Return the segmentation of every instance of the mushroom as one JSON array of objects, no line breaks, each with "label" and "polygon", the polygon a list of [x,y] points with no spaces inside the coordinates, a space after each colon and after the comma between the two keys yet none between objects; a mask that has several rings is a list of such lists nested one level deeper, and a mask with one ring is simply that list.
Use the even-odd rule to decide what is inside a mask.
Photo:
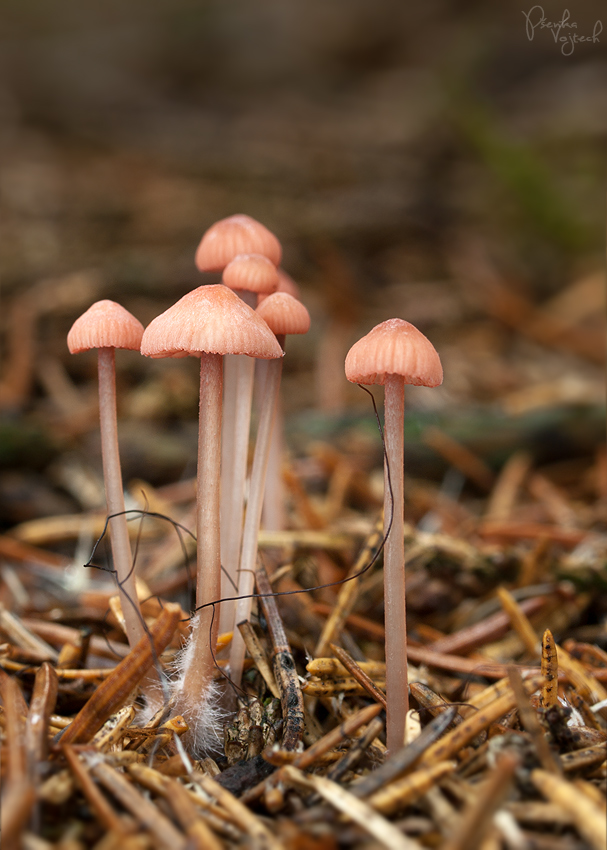
[{"label": "mushroom", "polygon": [[222,362],[224,354],[243,354],[264,359],[282,357],[282,349],[264,321],[228,288],[220,284],[202,286],[190,292],[152,322],[144,332],[141,344],[141,353],[154,358],[200,356],[200,409],[198,451],[196,608],[200,610],[193,619],[189,641],[182,655],[180,676],[175,688],[176,710],[187,719],[193,752],[200,753],[216,734],[211,722],[213,707],[212,679],[219,612],[214,610],[221,596],[220,529],[220,478],[222,399]]},{"label": "mushroom", "polygon": [[[249,619],[251,608],[257,550],[257,539],[259,530],[272,429],[277,405],[282,371],[282,360],[270,360],[266,365],[266,374],[263,386],[257,435],[243,532],[236,612],[230,655],[230,677],[237,686],[241,681],[245,650],[244,643],[236,626],[241,622]],[[285,334],[302,334],[308,331],[310,324],[310,317],[304,305],[288,294],[276,292],[263,301],[257,309],[257,315],[263,319],[275,334],[284,351]]]},{"label": "mushroom", "polygon": [[101,300],[92,305],[73,325],[68,334],[67,342],[70,353],[80,353],[94,348],[98,349],[98,377],[101,444],[104,478],[112,551],[125,627],[129,644],[132,648],[145,633],[137,597],[134,571],[126,517],[118,444],[115,375],[115,348],[138,350],[144,329],[140,322],[122,306],[111,300]]},{"label": "mushroom", "polygon": [[[229,356],[224,359],[224,389],[222,439],[222,476],[221,499],[222,534],[221,545],[222,561],[226,571],[223,580],[225,596],[233,596],[241,541],[254,373],[254,362],[245,357]],[[280,242],[264,225],[247,215],[237,214],[217,221],[204,234],[197,249],[195,260],[197,268],[202,272],[223,271],[223,282],[238,293],[249,306],[255,309],[260,292],[274,292],[278,284],[276,267],[280,261],[282,252]],[[228,628],[233,616],[233,602],[222,605],[221,628]]]},{"label": "mushroom", "polygon": [[[249,357],[235,355],[226,357],[224,364],[224,376],[225,384],[222,459],[222,483],[221,506],[222,532],[221,549],[224,572],[222,579],[224,597],[234,597],[233,589],[238,583],[238,567],[242,535],[251,413],[254,378],[255,360]],[[279,280],[278,272],[271,260],[260,254],[239,254],[227,264],[223,272],[222,282],[236,293],[254,309],[259,295],[272,293],[277,287]],[[229,600],[221,607],[220,630],[225,631],[231,629],[234,615],[234,601]]]},{"label": "mushroom", "polygon": [[[286,526],[285,497],[285,490],[282,478],[282,459],[284,452],[284,419],[281,402],[279,398],[272,434],[269,454],[264,501],[262,512],[262,526],[268,530],[283,530]],[[283,269],[279,268],[277,292],[285,292],[297,299],[301,300],[300,290],[298,285]],[[258,306],[270,295],[258,294]]]},{"label": "mushroom", "polygon": [[267,257],[277,267],[280,263],[282,252],[279,240],[263,225],[247,215],[237,214],[216,222],[205,232],[197,249],[195,259],[197,268],[201,271],[222,271],[233,258],[240,254],[260,254]]},{"label": "mushroom", "polygon": [[384,530],[387,537],[384,552],[384,592],[386,648],[387,747],[392,753],[404,745],[405,723],[408,706],[408,687],[405,586],[404,535],[404,384],[433,387],[442,384],[443,374],[439,356],[430,341],[411,324],[396,317],[379,324],[353,346],[348,353],[345,363],[346,376],[349,381],[361,384],[382,384],[386,387],[384,396],[386,469],[384,476]]}]

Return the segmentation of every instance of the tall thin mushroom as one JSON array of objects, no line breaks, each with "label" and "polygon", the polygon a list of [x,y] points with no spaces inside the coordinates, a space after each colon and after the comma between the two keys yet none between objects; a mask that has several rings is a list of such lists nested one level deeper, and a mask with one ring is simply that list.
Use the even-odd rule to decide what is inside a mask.
[{"label": "tall thin mushroom", "polygon": [[[221,549],[224,572],[222,579],[222,595],[229,598],[234,596],[234,588],[238,583],[238,570],[242,536],[251,413],[255,365],[255,359],[246,356],[230,355],[225,358],[224,365],[225,392],[224,411],[226,417],[233,416],[233,424],[224,420],[222,437],[229,440],[222,447],[222,485],[221,506],[222,532]],[[279,280],[278,272],[271,260],[260,254],[239,254],[229,262],[223,271],[222,282],[254,309],[260,296],[270,294],[276,290]],[[230,601],[221,606],[220,631],[231,630],[234,614],[234,603]]]},{"label": "tall thin mushroom", "polygon": [[76,320],[68,334],[67,343],[71,354],[79,353],[92,349],[98,349],[99,404],[101,443],[107,509],[110,516],[109,526],[113,559],[118,583],[119,595],[129,645],[133,647],[144,634],[143,622],[138,603],[132,557],[127,524],[118,444],[115,377],[115,348],[139,350],[144,328],[140,322],[122,306],[111,300],[101,300],[92,305],[85,313]]},{"label": "tall thin mushroom", "polygon": [[[411,324],[401,319],[391,319],[378,325],[352,347],[346,357],[345,368],[346,376],[349,381],[362,384],[381,384],[385,386],[384,407],[385,417],[386,469],[384,479],[384,530],[388,534],[384,551],[384,593],[386,649],[387,747],[393,753],[404,745],[405,723],[408,706],[408,688],[404,540],[404,384],[433,387],[442,384],[443,374],[439,356],[430,341]],[[392,492],[391,496],[388,480],[388,469]]]},{"label": "tall thin mushroom", "polygon": [[[222,532],[221,547],[222,561],[226,571],[222,580],[226,596],[232,596],[241,542],[253,383],[254,362],[247,357],[227,356],[224,360],[224,390],[222,436],[222,483],[221,502]],[[232,289],[254,310],[261,294],[274,292],[279,281],[276,267],[280,261],[282,250],[278,239],[264,225],[247,215],[237,214],[217,221],[204,233],[196,252],[195,260],[197,268],[203,272],[222,271],[224,283]],[[233,612],[232,602],[222,607],[221,628],[225,629],[232,618]]]},{"label": "tall thin mushroom", "polygon": [[[281,402],[279,398],[271,439],[268,462],[266,483],[262,513],[262,527],[268,530],[282,530],[286,528],[285,489],[282,479],[282,462],[284,451],[284,417]],[[285,292],[298,300],[302,300],[299,287],[291,277],[283,269],[279,268],[277,292]],[[258,306],[270,295],[258,294]]]},{"label": "tall thin mushroom", "polygon": [[[264,493],[270,442],[278,399],[282,369],[282,360],[270,360],[267,365],[265,381],[263,386],[257,435],[243,532],[238,591],[239,599],[236,605],[234,632],[230,654],[230,676],[237,685],[241,682],[245,650],[244,643],[236,627],[238,623],[249,619],[252,601],[250,597],[254,587],[258,537]],[[283,350],[286,334],[301,334],[309,331],[310,317],[304,305],[288,294],[275,292],[262,302],[256,312],[268,325],[275,334]]]},{"label": "tall thin mushroom", "polygon": [[196,608],[201,610],[193,617],[189,641],[182,655],[180,676],[175,687],[175,711],[183,715],[190,726],[188,736],[192,752],[198,754],[218,736],[213,724],[213,695],[212,680],[219,611],[212,604],[221,598],[220,525],[220,472],[222,405],[222,359],[225,354],[246,354],[264,359],[282,357],[282,349],[265,323],[227,287],[220,284],[200,287],[187,294],[169,309],[152,321],[144,333],[141,344],[141,353],[154,358],[200,356],[200,405],[198,451]]}]

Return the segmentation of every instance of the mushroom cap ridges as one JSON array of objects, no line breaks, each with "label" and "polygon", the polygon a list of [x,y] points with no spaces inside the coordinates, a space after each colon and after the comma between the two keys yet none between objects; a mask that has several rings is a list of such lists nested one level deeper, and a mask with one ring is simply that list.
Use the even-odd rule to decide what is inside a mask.
[{"label": "mushroom cap ridges", "polygon": [[196,356],[203,352],[221,354],[244,354],[263,359],[270,359],[283,356],[283,352],[274,335],[263,320],[233,292],[222,284],[202,286],[188,293],[161,315],[155,318],[145,330],[141,343],[141,353],[154,358]]},{"label": "mushroom cap ridges", "polygon": [[221,220],[212,225],[204,234],[196,251],[195,264],[200,271],[222,271],[232,259],[240,254],[252,253],[264,255],[277,267],[280,263],[282,252],[281,246],[277,238],[263,225],[247,215],[239,214]]},{"label": "mushroom cap ridges", "polygon": [[277,289],[279,280],[278,272],[275,265],[266,257],[260,254],[240,254],[228,263],[223,272],[222,282],[232,290],[244,290],[256,293],[272,293]]},{"label": "mushroom cap ridges", "polygon": [[78,353],[92,349],[107,348],[115,348],[135,350],[139,349],[144,329],[142,324],[129,312],[122,306],[111,300],[102,300],[95,303],[75,321],[67,336],[67,343],[70,353]]},{"label": "mushroom cap ridges", "polygon": [[302,303],[286,292],[275,292],[263,300],[258,306],[256,311],[264,320],[275,334],[305,334],[310,328],[310,317],[308,311]]},{"label": "mushroom cap ridges", "polygon": [[352,382],[366,384],[384,384],[388,375],[401,375],[405,383],[420,386],[434,387],[442,384],[443,372],[439,356],[431,342],[411,324],[401,319],[390,319],[376,326],[349,350],[345,363],[346,378]]}]

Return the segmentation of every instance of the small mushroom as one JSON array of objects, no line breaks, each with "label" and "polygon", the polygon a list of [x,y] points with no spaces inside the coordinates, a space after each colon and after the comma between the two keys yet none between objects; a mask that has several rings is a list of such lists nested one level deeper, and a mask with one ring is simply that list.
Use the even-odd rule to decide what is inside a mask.
[{"label": "small mushroom", "polygon": [[176,712],[184,716],[190,727],[188,735],[193,752],[198,753],[217,735],[211,720],[213,715],[212,680],[219,614],[210,603],[219,602],[221,595],[220,527],[220,478],[222,399],[222,362],[224,354],[243,354],[264,359],[282,357],[283,352],[265,322],[227,287],[220,284],[202,286],[188,293],[174,305],[151,322],[142,336],[141,353],[154,358],[200,356],[200,406],[198,450],[196,607],[202,610],[193,618],[190,637],[181,659],[181,674],[175,688]]},{"label": "small mushroom", "polygon": [[233,258],[240,254],[260,254],[268,258],[276,267],[280,263],[282,252],[279,240],[264,225],[247,215],[237,214],[221,220],[212,225],[204,234],[198,247],[195,260],[197,268],[201,271],[222,271]]},{"label": "small mushroom", "polygon": [[386,469],[384,476],[384,530],[387,536],[384,552],[384,591],[386,650],[387,746],[391,754],[403,746],[408,705],[408,685],[405,586],[404,532],[404,384],[433,387],[442,384],[443,374],[439,356],[430,341],[410,323],[398,318],[388,320],[376,326],[350,349],[345,362],[346,377],[349,381],[362,384],[381,384],[385,386],[384,406],[385,418]]},{"label": "small mushroom", "polygon": [[[282,370],[282,359],[267,361],[260,407],[260,414],[242,540],[238,589],[239,598],[237,603],[230,657],[230,677],[239,686],[242,674],[245,646],[237,627],[238,623],[249,619],[253,592],[258,538],[271,437],[278,400]],[[285,334],[302,334],[308,331],[310,324],[310,316],[304,305],[288,294],[276,292],[263,301],[256,312],[275,334],[284,351]]]},{"label": "small mushroom", "polygon": [[[224,382],[222,444],[221,514],[222,520],[221,555],[225,572],[222,580],[225,597],[233,596],[241,544],[254,373],[254,361],[249,357],[227,356],[224,360]],[[200,272],[223,271],[222,282],[235,291],[254,310],[262,293],[272,293],[279,283],[276,267],[280,260],[282,252],[279,240],[264,225],[247,215],[237,214],[215,222],[203,235],[196,252],[195,263]],[[220,628],[229,629],[233,619],[233,602],[228,602],[222,607]]]},{"label": "small mushroom", "polygon": [[85,313],[76,320],[68,334],[67,343],[71,354],[79,353],[92,349],[98,349],[99,408],[102,456],[107,507],[110,517],[109,525],[114,566],[117,576],[120,600],[129,645],[133,647],[144,634],[143,622],[139,608],[125,508],[118,442],[116,404],[115,367],[115,348],[138,350],[144,329],[140,322],[122,306],[111,300],[101,300],[92,305]]},{"label": "small mushroom", "polygon": [[[222,436],[222,482],[221,505],[222,529],[221,551],[224,574],[222,578],[223,596],[228,598],[234,596],[233,588],[238,584],[238,567],[242,538],[250,426],[254,379],[255,359],[246,356],[230,355],[224,359],[224,418]],[[254,309],[261,294],[269,295],[277,288],[279,280],[278,272],[273,262],[262,254],[238,254],[223,270],[222,282]],[[227,601],[222,605],[220,631],[231,630],[234,616],[234,601]]]}]

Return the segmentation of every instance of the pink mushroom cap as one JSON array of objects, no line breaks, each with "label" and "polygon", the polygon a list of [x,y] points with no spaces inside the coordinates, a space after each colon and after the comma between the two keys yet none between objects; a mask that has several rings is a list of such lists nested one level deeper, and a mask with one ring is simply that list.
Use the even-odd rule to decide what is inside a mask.
[{"label": "pink mushroom cap", "polygon": [[405,383],[418,386],[434,387],[442,384],[443,372],[439,356],[431,342],[411,324],[401,319],[395,318],[379,324],[352,346],[346,358],[345,365],[346,376],[349,381],[364,384],[384,384],[388,375],[401,375]]},{"label": "pink mushroom cap", "polygon": [[145,331],[141,343],[141,353],[152,358],[199,356],[202,352],[220,354],[245,354],[262,359],[270,359],[283,356],[283,352],[274,335],[265,322],[231,290],[222,284],[201,286],[182,297],[178,302],[152,321]]},{"label": "pink mushroom cap", "polygon": [[240,254],[230,261],[223,271],[222,282],[232,290],[245,290],[251,292],[268,294],[272,293],[277,289],[279,280],[278,272],[275,265],[266,257],[260,254]]},{"label": "pink mushroom cap", "polygon": [[310,316],[305,306],[292,296],[285,292],[275,292],[267,297],[258,305],[256,313],[262,317],[272,331],[276,334],[305,334],[310,328]]},{"label": "pink mushroom cap", "polygon": [[67,342],[70,353],[80,353],[91,349],[112,348],[139,350],[144,329],[142,324],[128,311],[122,306],[111,300],[100,300],[94,304],[74,322],[67,336]]},{"label": "pink mushroom cap", "polygon": [[230,261],[240,254],[260,254],[268,258],[276,267],[280,263],[282,252],[280,242],[266,227],[254,219],[244,214],[237,214],[221,220],[212,225],[204,234],[196,251],[195,264],[200,271],[222,271]]}]

